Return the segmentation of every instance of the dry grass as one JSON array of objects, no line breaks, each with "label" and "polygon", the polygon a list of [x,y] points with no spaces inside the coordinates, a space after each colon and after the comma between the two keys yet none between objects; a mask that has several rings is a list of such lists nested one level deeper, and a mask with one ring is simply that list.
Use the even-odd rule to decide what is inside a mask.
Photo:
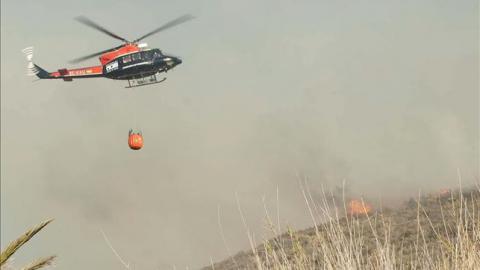
[{"label": "dry grass", "polygon": [[33,262],[27,266],[23,267],[22,270],[36,270],[44,267],[49,266],[53,264],[53,260],[57,257],[55,256],[48,256],[50,257],[41,258]]},{"label": "dry grass", "polygon": [[[314,202],[308,194],[304,192],[305,201],[314,223],[314,228],[296,232],[290,229],[286,233],[266,241],[262,245],[254,247],[250,252],[242,252],[234,256],[234,265],[231,258],[206,268],[209,269],[332,269],[480,269],[480,188],[467,191],[437,194],[421,196],[406,203],[402,208],[395,210],[384,209],[364,216],[348,216],[347,206],[335,200],[333,196],[324,194],[322,202]],[[267,212],[267,223],[274,234],[277,230]],[[315,222],[322,219],[323,223]]]},{"label": "dry grass", "polygon": [[[18,238],[12,242],[1,252],[0,257],[0,269],[8,269],[13,268],[8,263],[10,257],[17,251],[26,243],[31,239],[40,231],[51,222],[54,220],[50,219],[39,224],[30,229]],[[55,257],[53,256],[48,257],[39,259],[27,266],[22,268],[22,270],[34,270],[51,265]]]}]

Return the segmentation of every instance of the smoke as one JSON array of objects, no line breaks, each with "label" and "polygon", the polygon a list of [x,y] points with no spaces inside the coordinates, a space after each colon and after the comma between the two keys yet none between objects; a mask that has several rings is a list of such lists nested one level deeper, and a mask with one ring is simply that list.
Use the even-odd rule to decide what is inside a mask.
[{"label": "smoke", "polygon": [[[59,256],[58,267],[81,270],[87,266],[110,269],[121,267],[101,236],[100,227],[104,230],[120,255],[138,269],[199,267],[227,257],[217,222],[218,208],[225,237],[232,252],[248,248],[248,242],[235,199],[236,192],[250,228],[261,242],[265,215],[263,197],[268,210],[275,214],[278,206],[281,224],[301,229],[311,224],[300,189],[300,183],[305,180],[314,195],[341,186],[344,180],[349,194],[391,200],[414,196],[420,189],[426,192],[458,185],[458,169],[466,186],[478,176],[479,152],[478,75],[478,3],[469,0],[459,3],[409,2],[394,4],[337,2],[267,3],[210,1],[163,3],[160,8],[171,14],[158,17],[157,2],[147,1],[143,4],[103,2],[93,11],[88,3],[74,3],[67,10],[61,2],[36,4],[17,2],[2,3],[2,120],[2,227],[2,245],[21,233],[23,229],[47,217],[56,217],[55,222],[18,257],[18,262],[27,261],[34,256],[55,253]],[[34,61],[47,70],[59,68],[70,58],[114,46],[113,41],[74,22],[72,18],[80,14],[88,15],[117,34],[134,37],[186,11],[196,15],[197,19],[147,41],[150,45],[182,57],[184,63],[168,74],[165,84],[127,90],[123,83],[104,79],[32,82],[23,76],[25,69],[20,49],[35,44]],[[130,128],[142,129],[146,147],[135,153],[127,148],[127,135]],[[135,21],[124,19],[141,5]]]}]

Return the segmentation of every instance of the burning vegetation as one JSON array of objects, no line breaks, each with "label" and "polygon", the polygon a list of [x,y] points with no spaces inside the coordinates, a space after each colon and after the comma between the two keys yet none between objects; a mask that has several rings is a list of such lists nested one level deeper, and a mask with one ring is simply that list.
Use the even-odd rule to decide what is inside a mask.
[{"label": "burning vegetation", "polygon": [[371,204],[367,203],[362,200],[357,199],[353,199],[348,202],[347,207],[347,214],[351,216],[360,216],[368,214],[372,212],[373,208]]},{"label": "burning vegetation", "polygon": [[[348,215],[364,215],[368,213],[375,214],[371,219],[343,217],[338,211],[344,211],[336,207],[340,204],[328,203],[328,198],[323,199],[324,204],[316,205],[316,209],[320,209],[320,219],[327,221],[322,223],[314,223],[314,227],[296,232],[289,229],[286,233],[277,236],[256,247],[252,244],[250,252],[241,252],[226,260],[202,269],[205,270],[262,269],[264,270],[289,269],[467,269],[480,269],[480,189],[473,188],[466,190],[450,190],[450,196],[438,198],[437,193],[423,195],[406,202],[403,206],[395,209],[374,209],[372,205],[360,199],[345,200]],[[271,230],[276,234],[278,230]],[[308,202],[314,204],[313,200]]]},{"label": "burning vegetation", "polygon": [[441,198],[448,197],[451,195],[451,190],[447,188],[442,188],[444,189],[439,190],[436,195]]}]

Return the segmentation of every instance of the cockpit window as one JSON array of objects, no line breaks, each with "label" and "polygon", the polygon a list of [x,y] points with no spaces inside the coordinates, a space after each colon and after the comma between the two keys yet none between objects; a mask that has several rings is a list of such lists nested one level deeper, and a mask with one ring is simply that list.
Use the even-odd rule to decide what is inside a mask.
[{"label": "cockpit window", "polygon": [[149,50],[150,51],[143,51],[142,54],[144,55],[141,57],[145,60],[151,60],[153,57],[153,51]]},{"label": "cockpit window", "polygon": [[156,50],[153,50],[153,53],[154,57],[161,57],[162,56],[162,52],[158,49],[154,49]]},{"label": "cockpit window", "polygon": [[132,61],[136,61],[141,60],[141,54],[139,53],[135,53],[133,54],[132,55]]},{"label": "cockpit window", "polygon": [[123,63],[128,63],[132,61],[131,55],[127,55],[123,57]]}]

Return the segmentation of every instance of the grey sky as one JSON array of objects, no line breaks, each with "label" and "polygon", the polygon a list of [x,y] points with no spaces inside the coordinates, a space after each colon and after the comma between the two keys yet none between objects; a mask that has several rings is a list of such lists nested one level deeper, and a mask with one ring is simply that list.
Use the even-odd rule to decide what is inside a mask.
[{"label": "grey sky", "polygon": [[[57,219],[16,257],[16,266],[40,255],[58,254],[58,269],[117,269],[121,267],[102,239],[100,229],[105,230],[120,253],[138,269],[195,268],[227,257],[217,225],[217,209],[219,205],[227,241],[233,251],[248,248],[248,243],[234,198],[237,193],[250,227],[261,241],[264,215],[262,196],[273,212],[278,186],[282,223],[300,228],[311,226],[299,189],[297,175],[306,176],[313,192],[339,185],[344,178],[351,193],[391,201],[413,195],[420,189],[427,191],[458,185],[457,168],[467,185],[479,177],[479,87],[478,1],[206,1],[7,1],[1,3],[1,240],[2,246],[32,225],[48,217]],[[149,45],[181,57],[184,63],[168,74],[164,84],[129,90],[123,88],[124,82],[103,79],[32,82],[33,78],[26,77],[26,63],[20,49],[33,45],[35,62],[49,71],[71,66],[65,63],[70,59],[118,45],[117,41],[92,30],[73,20],[77,15],[85,15],[121,36],[134,39],[184,12],[196,15],[195,20],[146,39]],[[131,152],[126,145],[127,131],[135,125],[145,133],[145,148],[138,152]],[[98,61],[93,59],[82,65],[96,65]]]}]

